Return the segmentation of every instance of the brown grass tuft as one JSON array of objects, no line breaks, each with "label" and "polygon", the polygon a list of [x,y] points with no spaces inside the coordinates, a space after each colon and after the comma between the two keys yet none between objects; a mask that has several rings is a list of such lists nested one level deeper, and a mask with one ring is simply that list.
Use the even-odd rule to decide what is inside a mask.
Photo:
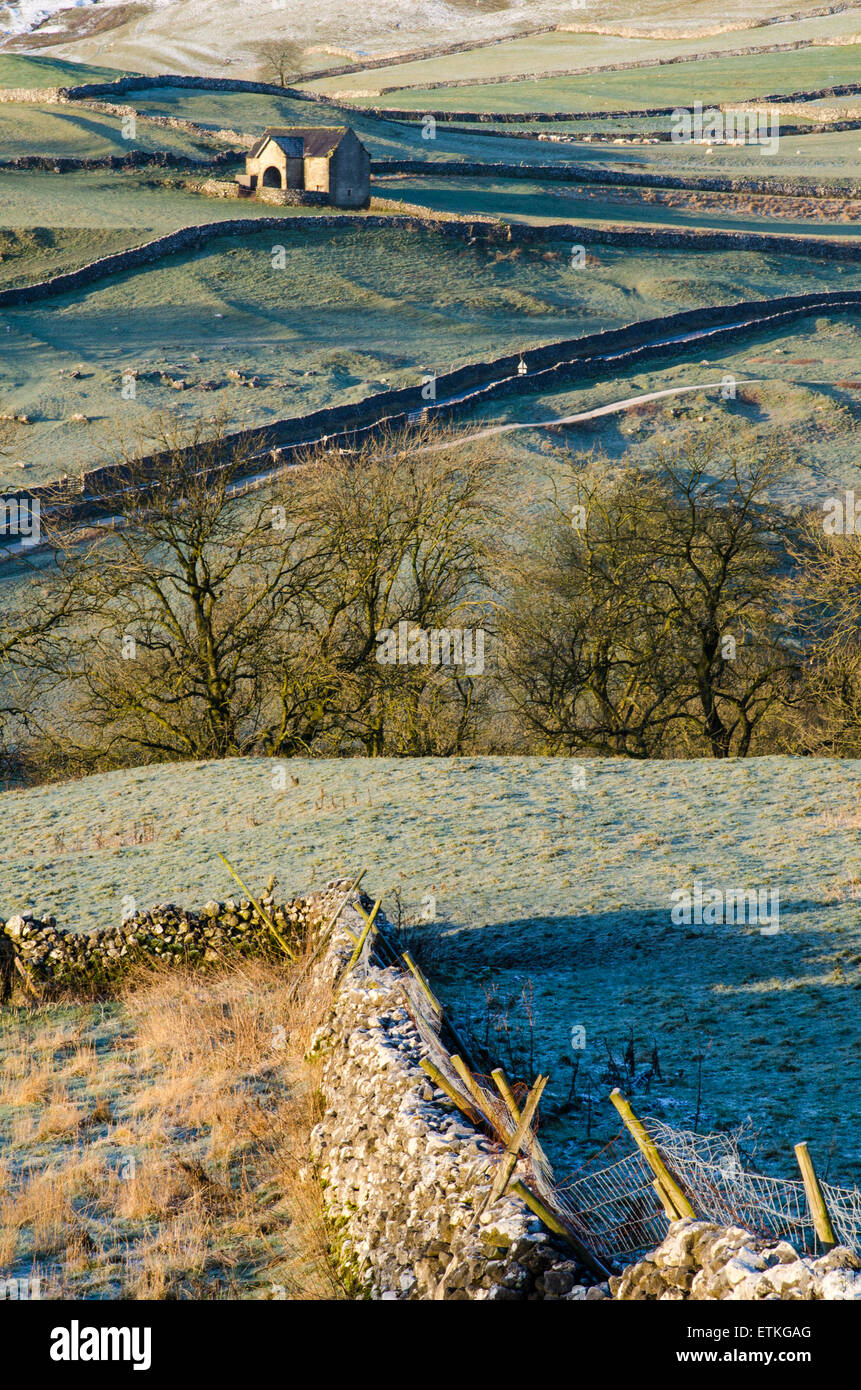
[{"label": "brown grass tuft", "polygon": [[129,981],[119,999],[107,1005],[57,1003],[20,1011],[17,1023],[0,1032],[0,1153],[0,1272],[31,1275],[41,1260],[42,1297],[221,1298],[313,1298],[343,1296],[329,1261],[329,1236],[321,1209],[321,1190],[308,1169],[308,1136],[318,1116],[316,1065],[305,1060],[312,1035],[328,1010],[332,996],[316,981],[290,993],[304,962],[288,970],[280,960],[225,963],[206,975],[189,968],[141,970]]}]

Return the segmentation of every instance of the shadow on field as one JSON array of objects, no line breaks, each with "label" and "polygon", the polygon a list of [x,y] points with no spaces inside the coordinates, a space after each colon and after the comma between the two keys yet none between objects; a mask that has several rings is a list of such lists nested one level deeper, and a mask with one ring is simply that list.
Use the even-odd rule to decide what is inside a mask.
[{"label": "shadow on field", "polygon": [[800,899],[779,904],[779,930],[771,935],[756,925],[710,924],[673,925],[668,908],[624,909],[559,916],[518,918],[465,927],[440,922],[431,936],[426,928],[414,929],[414,938],[423,958],[436,973],[453,977],[480,969],[526,969],[534,976],[570,968],[624,975],[627,981],[639,961],[650,975],[660,957],[682,982],[688,966],[701,986],[762,978],[783,980],[790,988],[796,976],[819,972],[842,944],[831,929],[822,925],[825,913],[833,913],[834,904],[810,899]]}]

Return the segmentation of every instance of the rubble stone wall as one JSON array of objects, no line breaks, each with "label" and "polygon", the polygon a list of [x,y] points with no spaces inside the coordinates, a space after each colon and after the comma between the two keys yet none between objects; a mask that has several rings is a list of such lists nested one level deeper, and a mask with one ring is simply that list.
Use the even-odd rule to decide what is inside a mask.
[{"label": "rubble stone wall", "polygon": [[[372,966],[346,977],[337,994],[331,1017],[313,1044],[325,1058],[322,1086],[328,1108],[312,1135],[312,1154],[325,1190],[327,1213],[337,1234],[341,1267],[368,1296],[388,1300],[468,1299],[497,1301],[602,1299],[609,1297],[609,1288],[583,1267],[571,1250],[547,1231],[518,1197],[509,1195],[493,1203],[471,1227],[474,1211],[490,1187],[499,1164],[499,1144],[478,1132],[431,1082],[418,1064],[426,1052],[405,1002],[405,971]],[[334,975],[343,970],[353,944],[344,931],[333,945],[329,966]],[[357,913],[343,914],[356,936],[363,926]]]},{"label": "rubble stone wall", "polygon": [[788,1301],[861,1299],[861,1261],[849,1248],[839,1246],[816,1259],[802,1256],[788,1241],[763,1240],[738,1227],[722,1227],[710,1222],[685,1220],[674,1223],[660,1247],[626,1269],[621,1277],[609,1280],[615,1299],[660,1301],[675,1300]]}]

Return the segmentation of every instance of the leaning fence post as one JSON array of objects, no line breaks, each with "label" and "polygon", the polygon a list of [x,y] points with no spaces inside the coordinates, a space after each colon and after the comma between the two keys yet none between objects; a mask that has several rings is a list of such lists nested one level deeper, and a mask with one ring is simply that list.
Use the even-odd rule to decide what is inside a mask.
[{"label": "leaning fence post", "polygon": [[546,1075],[539,1075],[528,1095],[522,1111],[520,1120],[506,1147],[492,1188],[479,1209],[477,1215],[503,1195],[515,1170],[521,1150],[531,1137],[531,1127],[540,1099],[549,1079]]},{"label": "leaning fence post", "polygon": [[238,874],[226,858],[221,852],[217,852],[219,857],[225,865],[242,890],[246,893],[261,920],[265,923],[289,960],[296,962],[296,956],[277,929],[270,915],[264,911],[250,892]]},{"label": "leaning fence post", "polygon": [[437,1087],[443,1091],[456,1106],[476,1124],[484,1123],[485,1118],[472,1104],[465,1099],[434,1064],[429,1059],[423,1058],[419,1064],[423,1071],[427,1074]]},{"label": "leaning fence post", "polygon": [[491,1076],[505,1102],[515,1126],[520,1122],[521,1114],[515,1098],[503,1069],[499,1067],[491,1072]]},{"label": "leaning fence post", "polygon": [[443,1011],[442,1006],[431,989],[424,975],[412,958],[409,952],[403,951],[403,960],[421,988],[433,1010],[440,1015]]},{"label": "leaning fence post", "polygon": [[794,1150],[802,1176],[808,1205],[817,1237],[825,1249],[829,1250],[838,1244],[825,1198],[806,1142],[802,1142],[794,1146]]},{"label": "leaning fence post", "polygon": [[660,1181],[656,1178],[652,1185],[658,1196],[668,1220],[672,1222],[677,1219],[677,1214],[674,1206],[670,1198],[664,1189]]},{"label": "leaning fence post", "polygon": [[375,919],[381,905],[381,899],[374,904],[371,914],[367,916],[359,909],[366,925],[357,941],[352,954],[343,972],[342,979],[350,972],[358,960],[366,941],[374,926]]},{"label": "leaning fence post", "polygon": [[403,951],[402,960],[407,966],[433,1009],[445,1023],[446,1029],[464,1057],[472,1064],[472,1059],[470,1053],[451,1020],[447,1015],[442,1005],[433,992],[426,978],[408,951]]},{"label": "leaning fence post", "polygon": [[689,1199],[668,1169],[655,1144],[645,1127],[635,1114],[630,1104],[617,1087],[611,1091],[610,1098],[658,1181],[675,1212],[675,1219],[684,1218],[695,1219],[695,1213]]},{"label": "leaning fence post", "polygon": [[573,1234],[532,1190],[519,1180],[511,1181],[509,1191],[519,1197],[539,1218],[549,1230],[565,1239],[574,1249],[589,1269],[603,1281],[610,1277],[610,1272],[596,1256]]}]

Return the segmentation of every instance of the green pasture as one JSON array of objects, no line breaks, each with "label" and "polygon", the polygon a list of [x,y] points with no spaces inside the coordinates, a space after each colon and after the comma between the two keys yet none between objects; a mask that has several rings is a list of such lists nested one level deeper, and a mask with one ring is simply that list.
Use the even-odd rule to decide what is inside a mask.
[{"label": "green pasture", "polygon": [[[504,249],[448,241],[430,232],[338,230],[285,221],[284,232],[227,237],[193,256],[181,255],[42,303],[0,311],[0,402],[4,410],[27,415],[0,463],[1,484],[48,481],[62,472],[73,474],[108,457],[119,430],[149,429],[165,410],[189,420],[225,412],[235,424],[259,424],[414,383],[418,392],[425,374],[691,307],[835,287],[859,285],[861,270],[797,258],[734,253],[637,252],[598,247],[585,269],[573,268],[568,243]],[[74,242],[36,250],[86,259],[80,232]],[[122,399],[122,373],[132,368],[139,373],[135,400]],[[272,269],[274,245],[284,246],[285,269]],[[257,379],[249,388],[229,372]]]},{"label": "green pasture", "polygon": [[699,205],[694,193],[683,207],[640,200],[632,190],[615,190],[599,185],[572,186],[565,183],[535,180],[411,175],[376,179],[375,187],[380,196],[398,197],[436,212],[465,213],[535,224],[554,222],[652,228],[663,227],[780,234],[857,240],[861,234],[861,223],[808,219],[788,208],[785,216],[764,218],[755,211]]},{"label": "green pasture", "polygon": [[861,63],[861,44],[851,44],[736,57],[713,57],[691,64],[529,80],[513,83],[476,82],[470,86],[434,89],[400,89],[386,93],[385,99],[358,97],[359,103],[423,111],[452,110],[503,112],[632,110],[665,106],[691,107],[697,99],[705,105],[827,87],[857,80]]},{"label": "green pasture", "polygon": [[719,34],[670,39],[657,39],[611,34],[554,32],[510,39],[491,46],[363,71],[360,61],[350,73],[303,82],[304,88],[331,95],[365,88],[369,93],[395,89],[429,87],[438,82],[489,83],[501,78],[518,78],[550,72],[580,71],[591,67],[638,62],[659,64],[682,56],[694,60],[699,55],[715,55],[746,47],[754,48],[810,40],[853,38],[861,32],[861,23],[855,11],[772,25],[760,29],[729,30]]},{"label": "green pasture", "polygon": [[73,86],[83,83],[112,81],[121,74],[114,69],[67,61],[51,57],[22,56],[7,52],[0,54],[0,88],[12,88],[33,89]]},{"label": "green pasture", "polygon": [[182,130],[160,128],[142,121],[137,122],[134,139],[123,137],[123,119],[72,105],[45,106],[12,103],[0,105],[0,157],[35,155],[63,156],[81,158],[128,154],[136,150],[154,151],[162,150],[203,159],[216,147]]}]

